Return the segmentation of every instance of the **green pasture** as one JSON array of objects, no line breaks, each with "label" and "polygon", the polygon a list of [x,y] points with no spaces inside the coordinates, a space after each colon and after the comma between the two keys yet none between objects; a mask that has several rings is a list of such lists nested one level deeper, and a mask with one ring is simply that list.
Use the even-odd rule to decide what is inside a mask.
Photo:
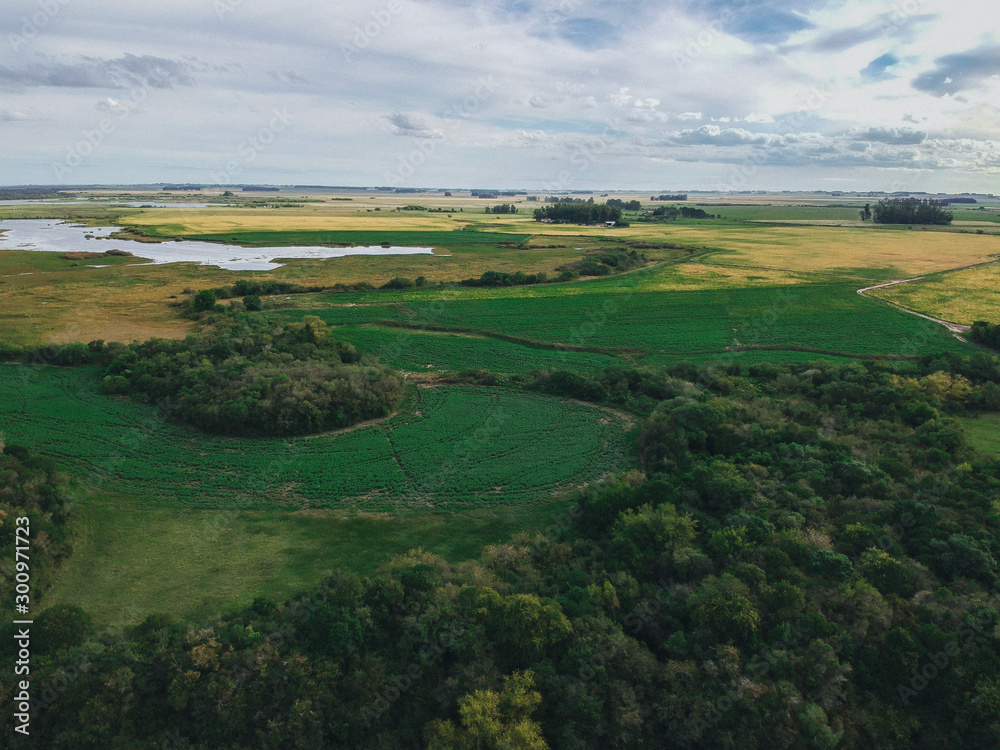
[{"label": "green pasture", "polygon": [[235,439],[208,435],[168,421],[160,408],[105,396],[99,390],[99,373],[91,368],[63,369],[0,365],[0,423],[8,441],[27,444],[58,458],[69,471],[107,491],[135,496],[152,505],[249,510],[319,508],[381,510],[409,507],[491,507],[535,502],[632,465],[622,421],[605,410],[530,393],[471,387],[419,388],[404,410],[392,418],[343,432],[290,439]]}]

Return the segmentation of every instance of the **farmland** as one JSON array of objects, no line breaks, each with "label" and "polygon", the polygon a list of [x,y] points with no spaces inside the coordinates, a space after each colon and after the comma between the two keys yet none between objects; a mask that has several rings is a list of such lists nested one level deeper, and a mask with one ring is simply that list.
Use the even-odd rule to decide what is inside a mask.
[{"label": "farmland", "polygon": [[[192,291],[230,285],[239,279],[274,280],[320,287],[423,276],[430,283],[421,289],[328,292],[267,297],[261,316],[285,323],[315,314],[331,326],[331,336],[408,374],[413,395],[399,414],[340,433],[282,439],[234,439],[209,436],[165,419],[155,406],[112,398],[99,391],[97,370],[0,366],[0,431],[8,442],[23,442],[57,458],[84,491],[75,516],[78,542],[49,596],[52,602],[85,604],[102,625],[118,628],[162,607],[194,619],[260,595],[280,596],[315,584],[334,557],[343,567],[371,573],[390,555],[420,546],[458,562],[522,529],[538,529],[561,509],[566,491],[635,466],[636,416],[511,388],[534,370],[561,369],[594,376],[608,367],[780,363],[869,359],[978,351],[942,327],[856,294],[857,289],[888,279],[931,273],[927,281],[877,292],[881,298],[958,320],[994,315],[995,268],[939,273],[987,260],[1000,251],[997,237],[856,227],[768,225],[772,222],[849,222],[853,209],[817,206],[705,207],[728,218],[619,228],[537,225],[524,201],[517,216],[484,215],[479,199],[420,196],[418,202],[446,209],[443,213],[395,211],[414,198],[367,195],[345,200],[311,199],[299,205],[148,209],[88,204],[0,206],[0,216],[50,217],[131,228],[165,241],[173,237],[254,246],[388,244],[435,247],[435,255],[295,260],[274,271],[246,273],[190,264],[134,265],[136,259],[82,261],[42,252],[0,252],[0,318],[4,343],[31,346],[55,342],[178,338],[212,323],[181,316]],[[492,271],[552,274],[595,249],[638,249],[650,264],[626,274],[520,287],[466,288],[450,283]],[[488,370],[503,387],[443,386],[450,373]],[[986,448],[994,425],[986,418],[967,423],[968,435]]]},{"label": "farmland", "polygon": [[472,507],[520,504],[593,480],[629,465],[623,421],[599,409],[521,392],[451,387],[419,389],[408,410],[386,421],[343,432],[296,439],[237,440],[211,437],[168,422],[157,408],[111,398],[99,392],[95,371],[85,368],[64,370],[5,366],[0,369],[0,414],[8,440],[28,443],[64,460],[79,477],[91,477],[97,485],[156,504],[206,508],[322,508],[384,510],[400,507]]},{"label": "farmland", "polygon": [[[488,331],[541,342],[616,351],[623,354],[662,353],[680,357],[751,347],[806,348],[830,353],[915,355],[931,351],[968,348],[939,326],[858,296],[853,283],[825,283],[676,290],[664,293],[640,291],[646,281],[639,276],[630,289],[627,279],[587,282],[562,295],[560,285],[507,290],[486,290],[473,299],[453,294],[436,303],[434,293],[410,293],[401,304],[407,316],[388,306],[309,308],[333,326],[350,317],[352,323],[373,322],[386,318],[409,320],[414,326],[431,325],[473,331]],[[334,295],[334,299],[361,299],[350,295]],[[294,317],[297,313],[287,310],[282,317]]]},{"label": "farmland", "polygon": [[419,372],[485,370],[498,373],[527,374],[536,369],[559,368],[590,372],[624,364],[623,360],[597,353],[541,349],[494,338],[462,334],[453,334],[431,331],[412,331],[407,329],[345,326],[336,329],[337,338],[350,342],[361,350],[376,354],[383,363],[398,369]]},{"label": "farmland", "polygon": [[1000,264],[949,273],[936,274],[915,282],[877,290],[873,294],[877,297],[946,320],[969,325],[977,320],[1000,321]]}]

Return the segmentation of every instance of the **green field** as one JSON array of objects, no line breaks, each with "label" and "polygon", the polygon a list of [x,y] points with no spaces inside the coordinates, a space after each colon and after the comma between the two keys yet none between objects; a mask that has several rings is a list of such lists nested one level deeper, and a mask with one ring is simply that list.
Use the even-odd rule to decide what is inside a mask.
[{"label": "green field", "polygon": [[1000,457],[1000,414],[990,414],[974,418],[967,418],[962,420],[968,442],[977,450],[983,453]]},{"label": "green field", "polygon": [[73,523],[77,539],[73,554],[62,567],[44,603],[77,604],[93,615],[98,626],[116,629],[139,621],[150,612],[167,612],[177,617],[195,619],[211,616],[265,595],[281,601],[320,582],[328,570],[339,568],[369,575],[390,556],[421,547],[454,562],[476,557],[484,545],[506,542],[515,531],[545,527],[565,511],[565,501],[554,500],[526,506],[437,511],[426,509],[398,514],[338,514],[328,511],[226,511],[140,505],[133,498],[99,494],[76,506]]},{"label": "green field", "polygon": [[[563,344],[623,352],[642,352],[683,357],[762,347],[833,354],[912,356],[939,351],[972,351],[970,346],[955,339],[944,327],[856,294],[857,284],[845,282],[645,292],[641,283],[622,277],[570,285],[545,285],[497,290],[473,290],[470,295],[450,293],[439,301],[434,293],[403,293],[387,298],[400,300],[402,314],[387,306],[337,307],[282,312],[283,318],[315,313],[332,325],[380,321],[387,318],[402,319],[414,325],[431,325],[473,331],[485,331],[552,344]],[[365,299],[365,295],[333,295],[339,304]]]},{"label": "green field", "polygon": [[406,371],[419,372],[486,370],[497,373],[526,374],[538,369],[569,369],[586,372],[592,372],[626,364],[623,360],[597,353],[541,349],[494,338],[395,328],[355,327],[344,326],[336,329],[336,339],[350,342],[360,350],[376,355],[383,364]]},{"label": "green field", "polygon": [[33,368],[11,365],[0,367],[0,417],[8,441],[28,444],[60,458],[68,469],[108,490],[135,496],[150,504],[232,509],[290,508],[393,509],[403,505],[418,507],[489,507],[533,502],[630,466],[623,421],[600,409],[533,394],[495,389],[451,387],[418,389],[406,410],[388,420],[344,432],[292,439],[228,439],[207,435],[166,421],[159,408],[108,397],[99,392],[97,371],[90,369]]}]

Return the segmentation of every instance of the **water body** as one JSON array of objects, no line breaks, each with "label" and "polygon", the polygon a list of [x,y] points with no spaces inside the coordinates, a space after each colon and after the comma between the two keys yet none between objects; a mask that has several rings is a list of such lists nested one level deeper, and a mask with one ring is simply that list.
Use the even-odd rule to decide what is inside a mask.
[{"label": "water body", "polygon": [[367,256],[390,255],[433,255],[433,247],[386,247],[374,246],[337,248],[318,246],[248,247],[185,240],[156,243],[147,243],[130,240],[108,239],[119,227],[89,227],[52,220],[17,219],[0,221],[0,250],[18,250],[56,252],[103,252],[114,249],[130,252],[138,258],[148,258],[155,264],[186,262],[215,266],[228,270],[273,270],[284,265],[274,261],[275,258],[322,259],[361,255]]}]

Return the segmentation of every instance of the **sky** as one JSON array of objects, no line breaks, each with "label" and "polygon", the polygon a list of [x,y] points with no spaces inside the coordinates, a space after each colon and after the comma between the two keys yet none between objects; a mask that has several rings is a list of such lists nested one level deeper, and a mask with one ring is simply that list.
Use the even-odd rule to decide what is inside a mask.
[{"label": "sky", "polygon": [[162,4],[117,0],[6,0],[0,33],[0,184],[128,184],[164,182],[577,190],[902,190],[932,192],[1000,192],[1000,5],[984,0],[597,0],[326,0],[175,0]]}]

